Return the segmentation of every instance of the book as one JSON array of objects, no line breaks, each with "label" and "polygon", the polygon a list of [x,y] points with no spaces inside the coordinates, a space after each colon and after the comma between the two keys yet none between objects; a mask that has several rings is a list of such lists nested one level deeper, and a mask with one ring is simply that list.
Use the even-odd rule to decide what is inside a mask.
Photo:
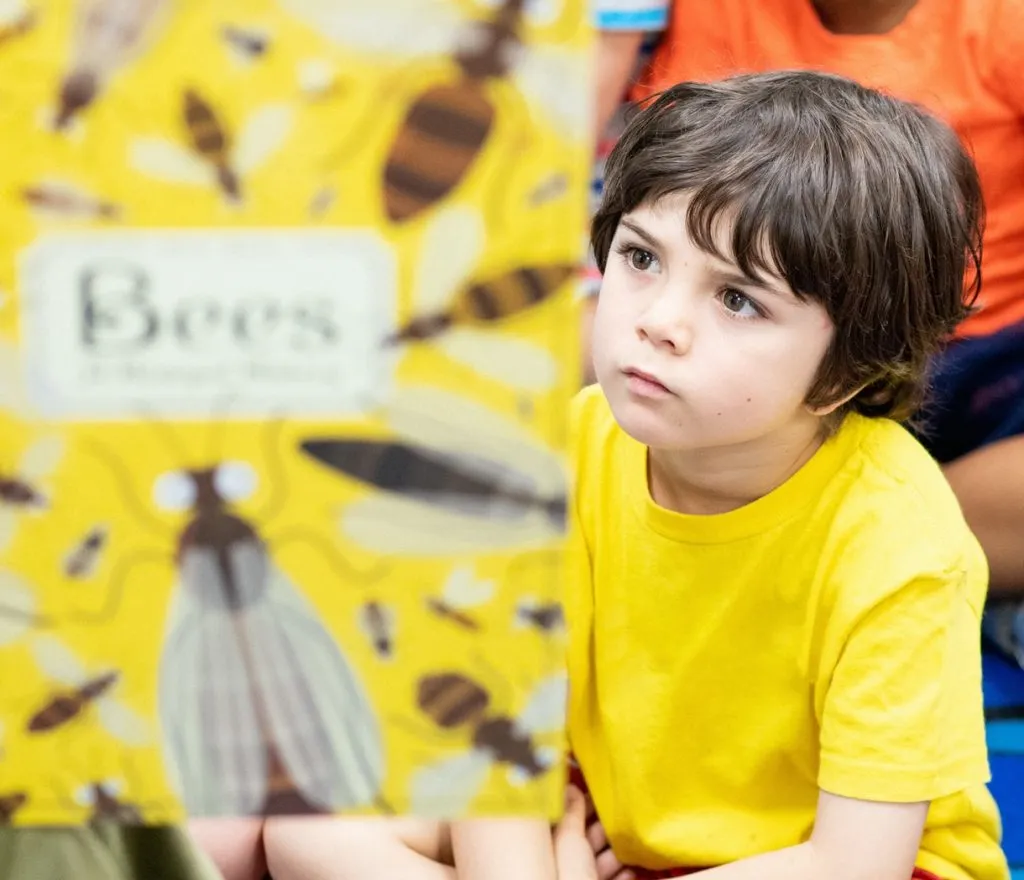
[{"label": "book", "polygon": [[0,25],[0,80],[4,81],[0,256],[0,823],[81,824],[98,817],[151,825],[197,816],[281,814],[558,815],[563,799],[565,682],[562,589],[567,487],[564,457],[567,405],[579,382],[576,286],[584,251],[590,146],[590,22],[582,0],[54,0],[5,7]]}]

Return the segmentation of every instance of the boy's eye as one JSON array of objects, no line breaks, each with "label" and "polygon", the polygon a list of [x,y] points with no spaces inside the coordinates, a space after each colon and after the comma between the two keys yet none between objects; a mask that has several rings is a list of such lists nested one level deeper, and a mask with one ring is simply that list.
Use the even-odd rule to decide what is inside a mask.
[{"label": "boy's eye", "polygon": [[649,270],[655,261],[654,255],[648,251],[638,248],[631,248],[628,257],[629,262],[631,267],[639,271],[645,271]]},{"label": "boy's eye", "polygon": [[722,293],[721,298],[722,302],[727,310],[741,317],[759,317],[762,313],[760,309],[750,297],[738,290],[726,288]]}]

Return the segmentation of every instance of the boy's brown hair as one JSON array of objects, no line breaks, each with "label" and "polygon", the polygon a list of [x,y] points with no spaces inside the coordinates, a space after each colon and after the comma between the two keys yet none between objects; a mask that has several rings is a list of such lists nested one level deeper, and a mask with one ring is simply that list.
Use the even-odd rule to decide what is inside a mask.
[{"label": "boy's brown hair", "polygon": [[[976,167],[952,130],[922,109],[836,75],[787,71],[737,76],[710,84],[681,83],[660,94],[634,116],[607,161],[603,201],[592,222],[591,242],[602,273],[621,215],[673,193],[691,193],[685,220],[689,235],[702,249],[733,260],[745,274],[758,278],[774,267],[799,297],[822,303],[835,325],[835,335],[806,399],[810,406],[826,406],[854,394],[843,409],[905,421],[915,413],[922,400],[928,361],[966,315],[980,290],[983,202]],[[714,229],[723,219],[731,223],[731,254],[717,254]]]}]

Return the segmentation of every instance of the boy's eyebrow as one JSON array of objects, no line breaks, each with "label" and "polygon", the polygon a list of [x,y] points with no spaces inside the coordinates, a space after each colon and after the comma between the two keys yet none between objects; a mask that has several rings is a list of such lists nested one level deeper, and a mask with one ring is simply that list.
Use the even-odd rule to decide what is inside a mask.
[{"label": "boy's eyebrow", "polygon": [[748,287],[783,298],[791,300],[799,300],[796,296],[785,287],[776,285],[766,280],[747,275],[737,268],[731,266],[727,268],[716,267],[715,274],[725,283],[739,284]]},{"label": "boy's eyebrow", "polygon": [[634,222],[623,217],[620,221],[622,226],[628,229],[649,245],[655,248],[660,247],[660,242],[652,235],[646,231],[640,226]]}]

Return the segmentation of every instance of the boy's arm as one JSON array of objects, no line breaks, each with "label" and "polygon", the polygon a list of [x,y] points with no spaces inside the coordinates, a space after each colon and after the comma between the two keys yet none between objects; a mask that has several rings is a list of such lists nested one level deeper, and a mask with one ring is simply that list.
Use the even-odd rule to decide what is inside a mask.
[{"label": "boy's arm", "polygon": [[928,803],[895,804],[854,800],[822,792],[819,799],[812,838],[802,845],[757,856],[725,866],[701,872],[694,876],[710,880],[855,880],[908,880],[913,872],[928,809]]},{"label": "boy's arm", "polygon": [[482,818],[454,822],[451,827],[452,846],[456,876],[460,880],[557,880],[551,828],[545,819],[524,819]]}]

